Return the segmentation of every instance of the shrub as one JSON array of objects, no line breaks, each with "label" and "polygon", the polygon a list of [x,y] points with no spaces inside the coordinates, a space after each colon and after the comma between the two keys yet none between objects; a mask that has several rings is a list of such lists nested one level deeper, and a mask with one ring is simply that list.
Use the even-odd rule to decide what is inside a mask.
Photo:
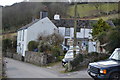
[{"label": "shrub", "polygon": [[12,46],[13,52],[16,52],[17,46],[17,40],[15,39],[14,38]]},{"label": "shrub", "polygon": [[8,50],[6,49],[11,49],[12,47],[12,40],[10,39],[4,39],[2,42],[2,51],[5,52]]},{"label": "shrub", "polygon": [[65,57],[63,56],[58,56],[58,61],[63,61],[61,60]]},{"label": "shrub", "polygon": [[86,59],[89,59],[89,61],[94,62],[107,59],[109,56],[109,54],[99,53],[95,52],[91,52],[91,53],[84,55]]},{"label": "shrub", "polygon": [[92,52],[91,55],[96,56],[98,56],[100,54],[96,52]]},{"label": "shrub", "polygon": [[47,52],[51,50],[51,45],[47,43],[46,43],[43,41],[42,40],[39,44],[38,48],[39,52]]},{"label": "shrub", "polygon": [[64,70],[68,71],[72,71],[72,70],[77,68],[77,66],[81,63],[79,62],[83,62],[83,58],[84,58],[82,54],[77,54],[76,56],[72,61],[68,62],[68,63],[65,68],[67,68]]},{"label": "shrub", "polygon": [[43,36],[42,34],[38,36],[38,40],[40,41],[38,48],[39,52],[42,52],[47,54],[51,54],[51,55],[55,62],[56,61],[60,61],[61,59],[62,58],[58,56],[62,55],[64,55],[60,53],[64,53],[62,51],[62,46],[61,48],[60,43],[61,45],[64,39],[65,38],[61,35],[57,33],[53,33],[53,34],[47,36]]},{"label": "shrub", "polygon": [[62,35],[55,33],[52,34],[47,36],[43,36],[43,34],[42,34],[38,36],[38,40],[41,41],[41,40],[50,44],[50,45],[59,46],[61,43],[62,45],[62,43],[64,39],[64,37]]},{"label": "shrub", "polygon": [[71,61],[72,66],[74,67],[78,65],[79,65],[79,63],[83,61],[83,55],[81,54],[77,54],[75,58],[74,57],[73,61]]},{"label": "shrub", "polygon": [[54,47],[51,49],[51,53],[52,53],[54,57],[56,57],[60,56],[60,48],[56,47]]},{"label": "shrub", "polygon": [[38,42],[34,41],[30,41],[28,44],[28,50],[31,51],[32,51],[38,47]]}]

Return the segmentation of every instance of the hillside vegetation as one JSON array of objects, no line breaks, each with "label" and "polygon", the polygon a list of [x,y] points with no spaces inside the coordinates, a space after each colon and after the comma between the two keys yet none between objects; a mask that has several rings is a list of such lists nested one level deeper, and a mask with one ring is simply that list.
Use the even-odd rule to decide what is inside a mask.
[{"label": "hillside vegetation", "polygon": [[19,28],[31,22],[32,20],[37,18],[37,20],[40,16],[40,11],[48,11],[48,17],[51,19],[53,19],[54,14],[58,13],[62,16],[66,16],[67,11],[67,7],[68,8],[66,3],[45,3],[33,2],[27,3],[23,2],[21,3],[17,3],[11,6],[9,6],[3,7],[3,18],[2,16],[3,20],[3,30],[4,32],[11,31],[15,31]]},{"label": "hillside vegetation", "polygon": [[[16,30],[23,26],[31,22],[33,19],[41,17],[38,15],[40,15],[40,11],[48,11],[48,16],[50,19],[54,19],[53,18],[56,13],[59,13],[62,18],[65,18],[74,17],[74,5],[67,3],[54,3],[50,2],[46,3],[37,3],[39,2],[35,3],[36,2],[28,3],[23,2],[21,3],[17,3],[13,5],[9,6],[3,7],[3,32],[5,33],[9,31],[18,31]],[[114,15],[118,14],[118,3],[108,3],[110,4],[104,3],[90,3],[88,4],[78,4],[78,11],[77,9],[78,15],[76,15],[80,18],[86,18],[93,19],[93,18],[97,19],[101,16],[104,16],[105,21],[106,20],[110,18],[111,17],[105,16],[108,15],[112,15],[112,18],[116,18],[116,16]]]},{"label": "hillside vegetation", "polygon": [[[115,11],[118,11],[118,3],[91,3],[87,4],[79,4],[77,5],[78,9],[77,7],[78,15],[80,17],[84,17],[87,16],[85,17],[90,16],[98,15],[100,11],[101,12],[105,12],[104,13]],[[69,8],[68,14],[71,16],[74,16],[74,5],[71,5]],[[96,6],[98,6],[98,9],[96,9]]]}]

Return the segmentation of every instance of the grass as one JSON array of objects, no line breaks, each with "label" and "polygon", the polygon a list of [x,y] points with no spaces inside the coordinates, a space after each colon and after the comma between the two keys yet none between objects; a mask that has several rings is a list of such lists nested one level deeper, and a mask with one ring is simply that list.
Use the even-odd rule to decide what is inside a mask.
[{"label": "grass", "polygon": [[59,72],[61,73],[68,73],[78,71],[82,70],[87,68],[89,66],[84,65],[86,66],[79,66],[73,70],[71,71],[67,71],[63,70]]},{"label": "grass", "polygon": [[16,31],[15,33],[8,33],[1,35],[0,36],[0,40],[4,39],[2,38],[7,38],[14,39],[16,37],[14,36],[18,36],[17,35]]},{"label": "grass", "polygon": [[42,67],[50,67],[55,66],[55,65],[60,63],[61,61],[57,62],[50,63],[45,66]]},{"label": "grass", "polygon": [[106,20],[118,18],[118,15],[120,14],[115,14],[107,16],[106,16],[95,18],[89,19],[92,20],[99,20],[101,18],[106,21]]},{"label": "grass", "polygon": [[[94,5],[96,3],[92,4],[78,4],[77,7],[78,7],[77,11],[80,17],[90,16],[98,14],[98,12]],[[108,3],[110,4],[104,3],[100,3],[99,11],[100,10],[104,12],[107,12],[115,10],[118,10],[118,3]],[[74,16],[74,5],[71,5],[68,11],[68,13],[70,16]]]}]

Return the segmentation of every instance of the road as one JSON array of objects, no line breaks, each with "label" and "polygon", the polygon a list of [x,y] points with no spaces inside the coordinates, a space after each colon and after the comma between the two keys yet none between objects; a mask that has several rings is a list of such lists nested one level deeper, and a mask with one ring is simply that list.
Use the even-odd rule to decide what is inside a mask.
[{"label": "road", "polygon": [[8,58],[6,58],[6,60],[8,63],[6,65],[6,69],[7,67],[6,73],[8,78],[91,78],[87,73],[86,69],[84,70],[79,71],[75,72],[67,73],[62,73],[51,70],[47,68],[37,66],[27,63],[15,60]]}]

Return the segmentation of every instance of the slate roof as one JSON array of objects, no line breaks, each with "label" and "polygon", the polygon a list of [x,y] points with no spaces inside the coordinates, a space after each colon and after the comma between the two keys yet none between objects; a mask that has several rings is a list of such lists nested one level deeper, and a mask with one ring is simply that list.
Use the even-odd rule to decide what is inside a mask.
[{"label": "slate roof", "polygon": [[[72,20],[68,19],[62,19],[60,20],[52,20],[53,23],[58,27],[74,27],[74,20],[70,19]],[[84,28],[85,25],[85,28],[92,28],[91,24],[94,23],[98,22],[96,21],[98,20],[77,20],[77,27]]]},{"label": "slate roof", "polygon": [[26,29],[31,26],[35,23],[39,21],[41,19],[35,19],[35,20],[28,24],[24,26],[19,29],[18,28],[18,32],[20,30]]},{"label": "slate roof", "polygon": [[[74,20],[72,19],[61,19],[59,20],[51,20],[55,25],[57,27],[74,27]],[[85,28],[83,27],[90,29],[92,29],[93,26],[90,24],[94,24],[97,23],[97,20],[77,20],[77,27],[80,28]],[[34,21],[24,26],[19,29],[18,28],[18,32],[20,30],[26,29],[34,24],[40,20],[41,19],[35,19]],[[106,21],[110,26],[114,27],[115,26],[112,21]]]},{"label": "slate roof", "polygon": [[[72,19],[61,19],[59,20],[52,20],[53,23],[58,27],[74,27],[74,20]],[[91,25],[97,23],[98,20],[77,20],[77,27],[81,28],[85,28],[83,27],[90,29],[92,29],[93,26]],[[110,26],[114,27],[115,26],[112,21],[106,21]]]}]

